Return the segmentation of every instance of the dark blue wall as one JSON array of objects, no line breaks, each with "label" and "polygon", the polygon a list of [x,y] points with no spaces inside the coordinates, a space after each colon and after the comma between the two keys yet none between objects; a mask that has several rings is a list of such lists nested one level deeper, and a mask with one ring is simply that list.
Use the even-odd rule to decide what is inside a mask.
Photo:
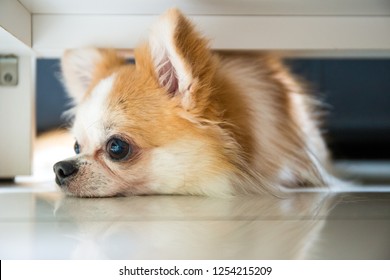
[{"label": "dark blue wall", "polygon": [[294,71],[303,75],[313,86],[314,91],[323,101],[326,107],[327,113],[324,127],[329,145],[337,158],[360,158],[364,159],[377,158],[390,158],[390,150],[387,145],[390,141],[390,60],[381,60],[377,59],[371,60],[363,59],[359,60],[345,59],[307,59],[290,61],[291,66]]},{"label": "dark blue wall", "polygon": [[[297,59],[287,61],[295,73],[304,77],[311,85],[314,93],[324,102],[327,113],[324,127],[329,145],[334,152],[335,156],[339,158],[390,158],[390,150],[387,146],[390,141],[390,60],[378,60],[326,59]],[[60,74],[59,61],[55,59],[39,59],[37,65],[37,126],[39,132],[65,125],[61,116],[63,111],[69,108],[69,101],[60,82]]]},{"label": "dark blue wall", "polygon": [[56,59],[38,59],[37,64],[36,100],[36,109],[37,129],[39,133],[57,127],[63,126],[64,122],[61,116],[65,110],[69,109],[70,99],[68,98],[60,81],[61,77],[60,62]]}]

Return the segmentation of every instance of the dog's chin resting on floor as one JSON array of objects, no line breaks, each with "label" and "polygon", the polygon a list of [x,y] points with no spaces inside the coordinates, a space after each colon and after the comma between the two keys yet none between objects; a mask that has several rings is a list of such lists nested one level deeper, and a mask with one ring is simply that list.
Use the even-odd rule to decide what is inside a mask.
[{"label": "dog's chin resting on floor", "polygon": [[88,48],[65,51],[62,61],[63,79],[68,92],[74,102],[74,108],[69,112],[73,117],[72,131],[76,140],[74,148],[77,155],[54,164],[57,185],[67,194],[82,197],[97,197],[150,194],[172,194],[222,196],[269,193],[276,194],[286,188],[320,187],[329,185],[334,178],[328,171],[328,153],[317,124],[315,102],[305,91],[305,87],[299,83],[277,57],[270,54],[227,52],[212,52],[208,46],[208,40],[199,34],[191,22],[177,10],[173,9],[166,12],[151,29],[148,40],[134,50],[135,64],[130,64],[114,50]]}]

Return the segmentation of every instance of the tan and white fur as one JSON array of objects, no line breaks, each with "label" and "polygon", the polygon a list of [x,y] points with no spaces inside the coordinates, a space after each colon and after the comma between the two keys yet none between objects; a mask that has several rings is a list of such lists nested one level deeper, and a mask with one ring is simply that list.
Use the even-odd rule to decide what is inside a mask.
[{"label": "tan and white fur", "polygon": [[[56,164],[54,168],[57,176],[57,182],[67,194],[83,197],[99,197],[123,195],[156,194],[180,194],[221,196],[251,193],[257,194],[266,192],[276,194],[283,188],[300,187],[315,187],[329,185],[333,177],[327,171],[328,153],[317,124],[315,102],[277,57],[268,54],[216,52],[211,51],[206,40],[194,28],[191,22],[177,10],[172,9],[162,16],[150,33],[149,40],[135,49],[135,65],[129,64],[113,50],[79,49],[67,51],[62,60],[64,82],[75,104],[72,111],[74,118],[72,131],[80,148],[80,153],[74,157]],[[130,146],[131,154],[119,162],[111,159],[107,150],[108,141],[117,135]],[[73,165],[72,172],[64,172],[63,162]]]}]

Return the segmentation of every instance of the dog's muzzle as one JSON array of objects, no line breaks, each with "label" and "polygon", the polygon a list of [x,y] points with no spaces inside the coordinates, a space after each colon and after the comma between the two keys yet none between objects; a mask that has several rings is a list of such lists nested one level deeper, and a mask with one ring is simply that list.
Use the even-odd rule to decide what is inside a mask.
[{"label": "dog's muzzle", "polygon": [[78,166],[76,161],[72,160],[68,161],[61,161],[56,163],[53,167],[53,169],[56,175],[56,183],[61,187],[66,186],[68,181],[78,172]]}]

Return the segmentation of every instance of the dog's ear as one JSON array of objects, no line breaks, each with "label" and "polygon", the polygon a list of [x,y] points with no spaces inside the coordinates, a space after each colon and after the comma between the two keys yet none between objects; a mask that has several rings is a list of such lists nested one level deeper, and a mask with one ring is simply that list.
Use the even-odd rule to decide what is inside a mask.
[{"label": "dog's ear", "polygon": [[85,48],[81,49],[77,49],[67,50],[64,54],[61,61],[61,65],[63,81],[67,89],[68,93],[73,100],[75,104],[78,104],[83,98],[86,92],[90,89],[94,82],[108,74],[110,70],[123,63],[123,58],[121,58],[112,50],[101,50],[93,48]]},{"label": "dog's ear", "polygon": [[64,54],[61,61],[62,75],[64,84],[67,89],[68,93],[75,103],[78,104],[82,99],[84,95],[91,85],[96,67],[98,63],[102,60],[102,55],[100,51],[92,48],[86,49],[79,49],[67,50]]},{"label": "dog's ear", "polygon": [[190,109],[195,106],[199,99],[207,99],[207,96],[196,93],[200,87],[204,87],[209,82],[207,77],[213,77],[211,53],[208,47],[208,41],[198,34],[191,22],[176,9],[171,9],[166,12],[152,28],[149,38],[148,45],[154,74],[160,86],[165,88],[168,94],[172,97],[178,97],[185,109]]}]

